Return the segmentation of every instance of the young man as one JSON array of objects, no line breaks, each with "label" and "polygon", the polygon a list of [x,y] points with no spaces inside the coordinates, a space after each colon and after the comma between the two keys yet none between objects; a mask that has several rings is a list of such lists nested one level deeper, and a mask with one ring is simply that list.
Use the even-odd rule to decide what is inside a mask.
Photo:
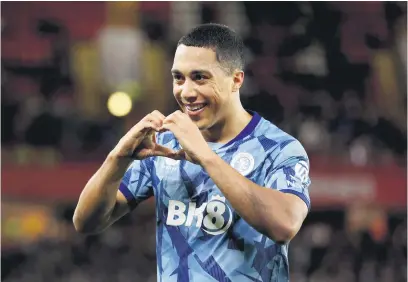
[{"label": "young man", "polygon": [[246,111],[240,101],[239,90],[244,80],[244,47],[241,38],[226,26],[215,24],[206,24],[196,27],[179,41],[172,68],[174,96],[182,109],[166,116],[157,111],[150,113],[130,130],[119,142],[83,190],[73,220],[77,231],[87,233],[100,232],[149,197],[154,196],[156,201],[157,233],[157,265],[158,281],[289,281],[288,243],[299,230],[310,206],[308,187],[310,183],[308,172],[309,162],[305,151],[298,141],[255,113]]}]

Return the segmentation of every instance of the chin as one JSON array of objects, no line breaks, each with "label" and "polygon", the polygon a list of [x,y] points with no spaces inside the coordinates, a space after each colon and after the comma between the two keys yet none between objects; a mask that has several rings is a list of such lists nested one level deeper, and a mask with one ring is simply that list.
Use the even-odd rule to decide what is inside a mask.
[{"label": "chin", "polygon": [[204,118],[205,119],[193,120],[193,121],[199,129],[200,130],[205,130],[209,128],[210,126],[209,120],[208,120]]},{"label": "chin", "polygon": [[194,121],[194,122],[199,129],[199,130],[203,130],[207,128],[206,124],[204,120],[197,120],[199,121]]}]

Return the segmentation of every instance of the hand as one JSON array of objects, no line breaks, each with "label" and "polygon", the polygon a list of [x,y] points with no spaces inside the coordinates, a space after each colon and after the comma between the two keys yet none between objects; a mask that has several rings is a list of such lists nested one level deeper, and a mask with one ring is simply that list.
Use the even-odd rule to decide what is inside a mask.
[{"label": "hand", "polygon": [[170,131],[174,134],[177,139],[182,147],[181,151],[177,152],[175,158],[183,158],[189,161],[200,165],[204,158],[208,156],[213,152],[206,142],[197,126],[193,122],[188,116],[180,111],[176,111],[164,119],[163,122],[162,128]]},{"label": "hand", "polygon": [[172,158],[177,158],[177,152],[169,148],[163,146],[156,143],[155,137],[155,133],[162,131],[162,125],[165,118],[163,114],[156,110],[147,115],[127,132],[125,136],[123,136],[113,151],[113,154],[118,157],[131,158],[141,160],[153,156],[162,156]]}]

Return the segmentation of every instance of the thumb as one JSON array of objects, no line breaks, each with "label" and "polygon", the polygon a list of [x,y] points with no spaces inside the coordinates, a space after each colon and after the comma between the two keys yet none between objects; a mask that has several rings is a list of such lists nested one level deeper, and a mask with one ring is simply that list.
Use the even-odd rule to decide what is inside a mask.
[{"label": "thumb", "polygon": [[174,158],[174,159],[181,160],[186,160],[190,162],[195,163],[191,157],[186,153],[184,149],[181,149],[174,153],[176,154]]},{"label": "thumb", "polygon": [[152,150],[152,155],[166,157],[174,159],[179,159],[177,151],[175,151],[167,147],[163,146],[159,144],[155,144],[154,148]]}]

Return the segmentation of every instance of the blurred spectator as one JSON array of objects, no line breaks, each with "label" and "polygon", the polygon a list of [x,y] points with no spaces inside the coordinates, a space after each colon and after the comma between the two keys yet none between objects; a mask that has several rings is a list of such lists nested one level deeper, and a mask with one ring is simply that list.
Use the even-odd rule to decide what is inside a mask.
[{"label": "blurred spectator", "polygon": [[135,28],[127,26],[107,26],[100,30],[98,37],[98,42],[101,61],[102,73],[102,80],[107,88],[106,91],[115,91],[122,88],[128,83],[133,82],[140,82],[143,70],[140,64],[142,57],[142,50],[145,40],[142,32]]},{"label": "blurred spectator", "polygon": [[[137,2],[103,2],[88,7],[92,12],[83,17],[66,3],[44,6],[30,2],[4,5],[1,20],[2,44],[2,74],[1,89],[2,163],[35,164],[55,164],[61,161],[91,161],[102,160],[127,129],[137,121],[146,111],[156,109],[169,113],[177,107],[171,92],[170,68],[175,44],[184,31],[203,21],[221,22],[235,27],[245,39],[247,64],[241,98],[246,108],[254,110],[299,139],[312,157],[319,155],[331,161],[333,157],[353,166],[390,165],[395,163],[406,167],[407,32],[406,2],[256,2],[246,1],[226,5],[207,2],[178,2],[151,4],[147,14]],[[311,211],[303,227],[290,246],[291,280],[301,282],[351,281],[356,282],[406,282],[407,242],[406,215],[374,209],[352,208],[348,211],[338,210]],[[100,236],[83,237],[75,233],[71,223],[72,211],[65,211],[59,220],[57,238],[16,246],[2,246],[2,280],[11,282],[38,281],[86,282],[91,281],[156,281],[154,205],[138,210],[134,215],[124,218]],[[129,91],[134,107],[129,116],[122,118],[112,117],[106,109],[107,95],[116,90]],[[227,17],[222,9],[230,11]]]},{"label": "blurred spectator", "polygon": [[[2,262],[4,281],[10,282],[27,281],[127,281],[131,280],[156,281],[154,212],[151,208],[148,213],[137,213],[120,221],[99,236],[84,237],[75,233],[69,221],[59,224],[66,234],[65,238],[57,241],[44,241],[6,252],[3,251]],[[367,230],[366,221],[360,221],[363,227],[349,233],[346,229],[348,225],[343,212],[333,211],[311,212],[300,232],[293,241],[289,249],[291,262],[291,280],[302,281],[321,281],[390,282],[403,282],[406,277],[406,224],[403,220],[403,215],[395,214],[385,218],[388,231],[382,241],[375,240]]]},{"label": "blurred spectator", "polygon": [[[49,38],[52,46],[52,68],[39,67],[31,75],[24,63],[17,68],[3,57],[3,77],[7,76],[7,81],[2,82],[3,97],[2,101],[3,117],[2,139],[9,147],[24,143],[36,146],[45,145],[58,151],[64,159],[84,159],[101,158],[124,132],[150,108],[170,113],[176,106],[171,96],[169,71],[173,53],[168,52],[181,31],[199,20],[227,22],[236,26],[245,38],[248,62],[245,83],[241,94],[245,106],[258,112],[302,141],[309,151],[324,156],[338,155],[347,156],[348,162],[363,166],[371,161],[404,163],[406,152],[405,122],[406,110],[399,102],[400,96],[406,102],[406,66],[399,69],[404,87],[394,88],[387,94],[387,87],[391,82],[384,72],[379,71],[384,63],[398,75],[398,64],[394,65],[389,53],[379,53],[375,50],[390,50],[394,40],[402,62],[406,63],[406,16],[404,5],[392,3],[354,4],[301,2],[285,3],[259,3],[245,2],[231,6],[233,14],[224,19],[215,3],[193,4],[173,3],[168,15],[171,25],[153,14],[153,10],[138,17],[138,4],[108,4],[108,22],[88,41],[75,42],[69,28],[55,20],[40,20],[37,27],[40,34]],[[117,119],[110,117],[105,107],[107,95],[116,90],[127,91],[135,103],[129,118]],[[374,16],[381,19],[373,23],[370,19]],[[396,105],[405,109],[392,111]],[[42,77],[37,75],[44,68]],[[8,29],[12,30],[14,26],[9,24]]]}]

